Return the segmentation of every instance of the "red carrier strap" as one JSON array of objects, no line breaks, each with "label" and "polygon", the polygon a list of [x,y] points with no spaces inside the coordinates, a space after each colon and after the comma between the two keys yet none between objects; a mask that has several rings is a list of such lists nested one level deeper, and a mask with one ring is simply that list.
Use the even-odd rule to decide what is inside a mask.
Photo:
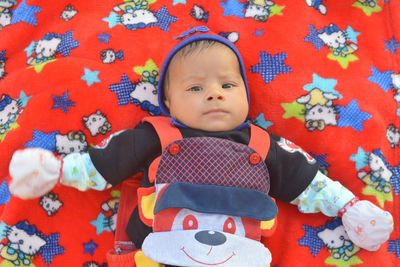
[{"label": "red carrier strap", "polygon": [[142,119],[142,122],[147,122],[153,125],[159,137],[161,143],[162,149],[163,151],[166,147],[166,146],[174,141],[182,139],[182,136],[179,130],[171,123],[171,119],[168,117],[157,116],[155,117],[146,117]]},{"label": "red carrier strap", "polygon": [[257,126],[253,124],[251,124],[250,133],[250,140],[248,146],[250,147],[258,153],[262,158],[265,161],[267,155],[270,147],[270,137],[268,133],[264,130]]}]

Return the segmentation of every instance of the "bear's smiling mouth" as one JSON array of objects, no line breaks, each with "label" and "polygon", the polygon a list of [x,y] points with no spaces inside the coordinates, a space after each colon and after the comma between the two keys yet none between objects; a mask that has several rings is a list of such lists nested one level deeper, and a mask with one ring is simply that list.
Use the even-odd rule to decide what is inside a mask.
[{"label": "bear's smiling mouth", "polygon": [[192,260],[198,263],[210,266],[213,266],[222,264],[228,261],[234,256],[237,255],[233,252],[232,251],[232,255],[231,255],[226,259],[220,262],[214,263],[208,263],[197,260],[191,256],[185,251],[185,247],[182,247],[181,249],[186,256]]}]

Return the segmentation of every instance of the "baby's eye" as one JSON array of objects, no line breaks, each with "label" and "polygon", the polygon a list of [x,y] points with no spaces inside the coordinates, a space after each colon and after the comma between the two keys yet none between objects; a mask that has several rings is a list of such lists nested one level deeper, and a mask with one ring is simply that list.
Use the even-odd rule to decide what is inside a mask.
[{"label": "baby's eye", "polygon": [[230,83],[224,83],[222,86],[222,88],[227,89],[235,87],[234,86],[234,84]]},{"label": "baby's eye", "polygon": [[198,86],[192,86],[194,87],[190,87],[187,91],[189,91],[198,92],[202,90],[202,87]]}]

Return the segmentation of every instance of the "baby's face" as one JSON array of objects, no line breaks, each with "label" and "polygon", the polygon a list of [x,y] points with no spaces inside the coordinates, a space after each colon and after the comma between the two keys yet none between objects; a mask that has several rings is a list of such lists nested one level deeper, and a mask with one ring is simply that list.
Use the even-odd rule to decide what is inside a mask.
[{"label": "baby's face", "polygon": [[169,66],[169,81],[165,88],[165,93],[166,97],[165,104],[169,109],[171,116],[180,122],[192,128],[207,131],[224,131],[231,130],[241,125],[245,120],[249,110],[246,90],[243,79],[241,75],[238,61],[236,55],[228,47],[218,44],[200,51],[196,51],[186,56],[182,56],[174,57]]}]

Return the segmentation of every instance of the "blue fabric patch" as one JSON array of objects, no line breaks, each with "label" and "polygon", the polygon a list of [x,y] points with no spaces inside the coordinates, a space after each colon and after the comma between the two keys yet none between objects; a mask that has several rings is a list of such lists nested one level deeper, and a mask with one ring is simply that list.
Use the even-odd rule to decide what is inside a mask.
[{"label": "blue fabric patch", "polygon": [[51,234],[47,237],[42,234],[39,234],[41,238],[43,238],[46,242],[46,244],[41,248],[39,252],[40,254],[43,258],[47,265],[50,265],[56,255],[60,255],[64,253],[64,249],[63,247],[59,245],[59,240],[60,236],[59,233],[55,233]]},{"label": "blue fabric patch", "polygon": [[118,105],[125,105],[129,103],[133,100],[131,96],[130,97],[131,92],[133,92],[135,88],[135,84],[131,82],[126,74],[123,74],[121,78],[120,83],[115,84],[111,84],[109,88],[113,92],[117,94],[118,101]]},{"label": "blue fabric patch", "polygon": [[33,139],[25,144],[25,148],[32,147],[42,148],[54,152],[56,149],[56,135],[60,133],[57,131],[47,133],[35,130],[34,129],[33,135]]},{"label": "blue fabric patch", "polygon": [[400,258],[400,239],[396,239],[398,240],[389,240],[388,252],[392,252],[397,256],[395,257]]},{"label": "blue fabric patch", "polygon": [[286,53],[282,52],[275,55],[273,55],[261,50],[259,58],[260,63],[251,67],[251,72],[261,74],[263,79],[266,84],[270,83],[276,76],[280,74],[292,72],[292,69],[284,63],[287,57]]},{"label": "blue fabric patch", "polygon": [[385,49],[389,51],[393,54],[396,54],[397,52],[397,48],[400,48],[400,42],[397,42],[393,36],[389,41],[384,41],[385,43]]},{"label": "blue fabric patch", "polygon": [[324,48],[324,43],[318,36],[318,32],[313,25],[309,25],[309,33],[304,39],[305,42],[309,42],[313,44],[317,51],[320,51],[323,46]]},{"label": "blue fabric patch", "polygon": [[244,11],[246,4],[242,3],[237,0],[228,0],[225,2],[220,1],[222,2],[220,4],[223,9],[224,9],[223,14],[223,16],[236,16],[242,18],[244,17]]},{"label": "blue fabric patch", "polygon": [[26,4],[26,0],[23,0],[20,4],[13,12],[11,23],[12,24],[14,24],[22,21],[35,26],[37,25],[36,13],[40,12],[41,8],[37,6],[29,6]]},{"label": "blue fabric patch", "polygon": [[64,113],[68,113],[70,107],[74,107],[76,103],[70,100],[68,95],[68,91],[66,91],[60,96],[52,95],[53,100],[53,104],[52,109],[59,109],[63,110]]},{"label": "blue fabric patch", "polygon": [[391,75],[393,74],[393,71],[387,71],[381,72],[373,66],[371,67],[372,75],[368,77],[368,80],[378,85],[386,92],[387,92],[393,87]]},{"label": "blue fabric patch", "polygon": [[156,203],[154,211],[155,214],[163,210],[170,208],[187,208],[199,212],[217,214],[223,214],[250,218],[258,220],[269,220],[274,218],[277,213],[277,206],[269,196],[259,191],[248,189],[233,187],[215,185],[193,184],[178,182],[174,182],[167,187],[160,198]]},{"label": "blue fabric patch", "polygon": [[11,194],[8,188],[8,186],[5,180],[4,179],[0,186],[0,205],[6,204],[8,203],[11,196]]},{"label": "blue fabric patch", "polygon": [[339,115],[338,126],[339,127],[345,127],[349,126],[356,130],[357,131],[362,131],[363,129],[363,123],[368,120],[372,117],[369,113],[361,111],[356,100],[352,100],[347,106],[337,106],[337,110]]},{"label": "blue fabric patch", "polygon": [[305,246],[309,248],[313,256],[316,256],[325,245],[322,240],[318,237],[318,232],[319,232],[326,228],[324,226],[316,227],[315,228],[311,226],[307,225],[303,225],[304,233],[305,231],[305,236],[298,241],[299,246]]},{"label": "blue fabric patch", "polygon": [[94,254],[95,249],[97,249],[98,245],[92,240],[91,240],[88,242],[83,244],[84,248],[84,252],[90,254],[92,257]]},{"label": "blue fabric patch", "polygon": [[72,49],[73,49],[78,47],[80,43],[74,39],[73,39],[72,35],[73,31],[68,31],[70,32],[67,32],[61,36],[61,41],[59,46],[56,50],[60,53],[65,57],[69,56]]},{"label": "blue fabric patch", "polygon": [[158,21],[157,24],[163,31],[169,31],[169,27],[170,25],[178,20],[176,17],[170,15],[167,8],[164,6],[158,11],[157,11],[155,15]]}]

